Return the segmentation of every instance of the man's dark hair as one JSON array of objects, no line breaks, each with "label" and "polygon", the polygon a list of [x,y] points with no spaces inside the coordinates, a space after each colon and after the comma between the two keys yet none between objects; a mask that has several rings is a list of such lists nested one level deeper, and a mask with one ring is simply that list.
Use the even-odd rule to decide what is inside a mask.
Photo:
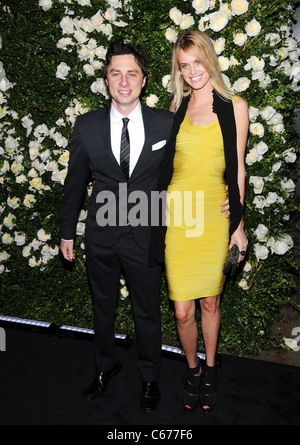
[{"label": "man's dark hair", "polygon": [[144,77],[148,76],[148,66],[147,57],[145,53],[141,47],[123,39],[124,38],[119,38],[111,43],[109,47],[106,55],[106,59],[104,69],[104,78],[107,79],[107,68],[110,63],[113,56],[122,55],[132,54],[135,58],[142,71]]}]

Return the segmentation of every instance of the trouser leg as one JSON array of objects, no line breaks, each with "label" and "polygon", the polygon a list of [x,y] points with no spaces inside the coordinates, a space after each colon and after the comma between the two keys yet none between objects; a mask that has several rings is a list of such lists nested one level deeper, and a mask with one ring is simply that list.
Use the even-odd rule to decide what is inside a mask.
[{"label": "trouser leg", "polygon": [[138,368],[143,381],[152,382],[158,379],[161,362],[161,323],[160,300],[161,266],[148,267],[148,251],[139,247],[134,240],[129,231],[124,233],[120,242],[120,248],[118,251],[118,256],[124,272],[129,290],[135,325],[136,339],[138,358]]}]

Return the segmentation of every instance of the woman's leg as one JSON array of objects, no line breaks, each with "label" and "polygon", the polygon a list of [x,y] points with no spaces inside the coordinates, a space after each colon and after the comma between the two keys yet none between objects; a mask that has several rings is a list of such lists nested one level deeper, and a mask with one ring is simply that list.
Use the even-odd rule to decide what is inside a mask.
[{"label": "woman's leg", "polygon": [[217,349],[217,345],[221,321],[220,300],[220,295],[211,297],[200,299],[201,311],[201,321],[203,338],[205,347],[206,357],[206,364],[209,366],[214,366]]},{"label": "woman's leg", "polygon": [[197,407],[200,387],[200,381],[202,370],[197,354],[197,347],[198,331],[195,316],[195,300],[182,302],[175,302],[175,310],[177,322],[177,328],[182,347],[185,353],[188,365],[186,381],[183,396],[183,408],[187,411],[192,411]]},{"label": "woman's leg", "polygon": [[217,296],[205,298],[200,301],[201,306],[202,326],[202,330],[206,354],[206,364],[204,368],[204,375],[200,392],[200,405],[205,412],[211,411],[215,406],[217,394],[217,367],[215,362],[221,318],[220,311],[220,295]]},{"label": "woman's leg", "polygon": [[177,329],[181,344],[186,356],[187,361],[189,368],[195,368],[198,364],[196,355],[197,351],[198,332],[197,325],[195,315],[195,300],[191,300],[187,301],[174,301],[175,308],[175,312],[177,325]]}]

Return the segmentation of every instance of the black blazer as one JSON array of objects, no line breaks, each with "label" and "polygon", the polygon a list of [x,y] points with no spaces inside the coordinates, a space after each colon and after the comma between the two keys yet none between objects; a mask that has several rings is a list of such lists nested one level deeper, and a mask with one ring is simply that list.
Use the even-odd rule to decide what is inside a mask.
[{"label": "black blazer", "polygon": [[[88,215],[86,223],[86,235],[91,241],[95,240],[98,245],[109,246],[115,243],[120,236],[124,227],[128,223],[123,221],[119,225],[119,185],[127,182],[123,172],[113,154],[111,146],[110,129],[110,106],[96,111],[92,111],[80,116],[76,120],[72,137],[68,170],[64,185],[64,192],[61,210],[60,237],[64,239],[75,239],[78,218],[87,190],[87,185],[92,174],[93,186],[88,208]],[[131,227],[132,233],[137,243],[144,249],[149,249],[151,226],[151,191],[155,190],[158,180],[159,166],[163,158],[166,145],[158,149],[152,146],[162,141],[168,141],[170,134],[174,115],[168,111],[150,108],[142,104],[142,111],[145,133],[145,143],[138,161],[127,183],[127,195],[136,190],[144,192],[149,200],[148,224]],[[113,192],[116,198],[117,220],[117,225],[101,227],[97,224],[96,218],[97,212],[104,203],[96,203],[97,194],[102,191]],[[128,213],[135,204],[128,205]]]},{"label": "black blazer", "polygon": [[[230,209],[230,217],[229,240],[241,221],[243,211],[243,206],[240,200],[240,196],[238,184],[238,165],[236,135],[236,126],[234,114],[233,103],[219,96],[215,90],[213,92],[213,110],[217,115],[221,129],[223,138],[226,169],[225,176],[226,182],[228,186],[228,193]],[[176,139],[178,133],[185,116],[190,98],[190,95],[183,98],[181,105],[175,114],[170,138],[165,152],[164,159],[161,164],[159,178],[157,188],[159,191],[167,189],[172,179],[173,167],[173,161],[175,153]],[[149,254],[149,264],[153,265],[164,261],[165,240],[166,228],[163,223],[164,216],[162,213],[160,226],[152,228],[150,249]]]}]

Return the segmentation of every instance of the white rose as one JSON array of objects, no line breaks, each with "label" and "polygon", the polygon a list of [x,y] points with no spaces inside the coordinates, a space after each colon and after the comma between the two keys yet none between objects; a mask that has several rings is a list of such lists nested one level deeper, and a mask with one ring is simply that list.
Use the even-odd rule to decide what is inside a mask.
[{"label": "white rose", "polygon": [[284,60],[288,58],[289,54],[288,49],[284,47],[282,47],[278,49],[278,55],[281,60]]},{"label": "white rose", "polygon": [[170,10],[169,15],[172,21],[173,20],[176,25],[180,25],[182,18],[182,14],[180,10],[177,9],[179,8],[174,7]]},{"label": "white rose", "polygon": [[7,198],[7,202],[8,206],[14,209],[15,209],[20,206],[19,205],[20,199],[14,196],[15,197],[10,198],[10,197]]},{"label": "white rose", "polygon": [[198,29],[203,32],[210,28],[210,19],[209,15],[204,15],[206,16],[201,17],[199,21]]},{"label": "white rose", "polygon": [[105,49],[102,45],[100,46],[99,46],[95,49],[95,53],[98,58],[104,60],[105,60],[106,55],[107,51],[106,47]]},{"label": "white rose", "polygon": [[1,252],[0,253],[0,262],[3,262],[8,260],[8,259],[11,255],[6,252],[7,251],[3,251]]},{"label": "white rose", "polygon": [[17,246],[21,246],[25,244],[26,239],[26,235],[23,233],[21,233],[15,232],[15,237],[14,239]]},{"label": "white rose", "polygon": [[280,134],[284,133],[285,129],[284,125],[283,123],[279,123],[281,124],[274,125],[271,127],[272,131]]},{"label": "white rose", "polygon": [[166,31],[165,34],[166,39],[171,42],[174,43],[176,42],[178,34],[177,33],[174,29],[169,27]]},{"label": "white rose", "polygon": [[247,290],[249,289],[247,281],[245,279],[241,279],[238,284],[243,290]]},{"label": "white rose", "polygon": [[13,243],[13,239],[11,235],[8,233],[4,233],[2,236],[2,243],[8,245],[8,244],[12,244]]},{"label": "white rose", "polygon": [[262,141],[260,142],[256,145],[257,151],[257,152],[259,155],[259,160],[263,159],[262,158],[262,155],[268,151],[268,147],[266,143]]},{"label": "white rose", "polygon": [[272,204],[275,204],[280,198],[277,194],[276,192],[269,192],[269,193],[266,199],[266,205],[268,205],[268,206]]},{"label": "white rose", "polygon": [[208,0],[193,0],[192,5],[194,8],[197,14],[202,14],[206,12],[209,9],[210,5],[210,1]]},{"label": "white rose", "polygon": [[247,34],[246,34],[239,32],[241,33],[238,33],[234,34],[233,39],[234,43],[239,46],[243,46],[246,41],[248,37]]},{"label": "white rose", "polygon": [[65,17],[61,20],[60,25],[61,29],[62,27],[63,34],[72,34],[74,31],[74,25],[72,19],[68,17]]},{"label": "white rose", "polygon": [[255,19],[254,19],[247,23],[247,24],[245,28],[246,31],[248,36],[253,37],[259,34],[261,30],[261,26],[259,22]]},{"label": "white rose", "polygon": [[[21,163],[14,161],[11,166],[11,171],[16,175],[17,175],[24,170],[24,168]],[[9,169],[9,165],[7,161],[4,161],[4,164],[1,170],[1,172],[4,172],[4,174],[7,170],[7,165]]]},{"label": "white rose", "polygon": [[248,60],[247,58],[247,63],[244,67],[245,70],[249,70],[252,69],[253,71],[257,71],[261,72],[263,69],[265,65],[265,63],[263,59],[259,59],[259,58],[255,56],[251,56]]},{"label": "white rose", "polygon": [[26,130],[27,128],[27,135],[28,137],[32,130],[33,120],[32,120],[30,115],[26,115],[28,116],[24,116],[21,120],[22,121],[22,125]]},{"label": "white rose", "polygon": [[250,126],[250,133],[261,138],[264,136],[264,128],[262,124],[257,122],[255,123],[251,123]]},{"label": "white rose", "polygon": [[258,108],[251,106],[249,108],[249,118],[251,122],[257,121],[256,120],[260,113]]},{"label": "white rose", "polygon": [[41,148],[41,144],[40,144],[36,141],[31,141],[29,144],[29,154],[30,158],[32,161],[36,159],[39,155],[39,149]]},{"label": "white rose", "polygon": [[95,71],[93,67],[89,64],[85,64],[83,67],[84,72],[89,76],[93,76],[95,73]]},{"label": "white rose", "polygon": [[279,170],[281,166],[281,161],[279,161],[273,165],[272,168],[272,172],[275,172]]},{"label": "white rose", "polygon": [[283,255],[289,251],[293,246],[293,242],[289,242],[291,241],[291,237],[290,240],[284,237],[276,241],[272,236],[268,241],[267,245],[270,247],[272,253],[274,253],[278,255]]},{"label": "white rose", "polygon": [[248,272],[252,269],[252,266],[250,262],[248,261],[247,261],[244,266],[243,269],[243,271],[247,273]]},{"label": "white rose", "polygon": [[255,244],[254,247],[254,251],[255,255],[258,260],[264,260],[268,257],[269,253],[269,251],[267,247],[266,246],[262,246],[259,244]]},{"label": "white rose", "polygon": [[[57,48],[64,50],[68,50],[68,46],[74,46],[74,43],[70,37],[66,37],[68,38],[62,38],[58,41],[57,46]],[[70,47],[69,51],[73,50]]]},{"label": "white rose", "polygon": [[236,92],[242,92],[248,89],[250,85],[251,81],[247,78],[246,77],[242,77],[235,81],[232,87]]},{"label": "white rose", "polygon": [[187,29],[193,25],[194,25],[195,22],[191,14],[183,14],[182,19],[180,24],[180,28],[184,30]]},{"label": "white rose", "polygon": [[257,150],[254,146],[254,148],[250,150],[246,157],[245,161],[247,164],[248,165],[252,165],[259,160],[259,156],[258,155]]},{"label": "white rose", "polygon": [[78,3],[82,6],[91,6],[90,0],[77,0]]},{"label": "white rose", "polygon": [[101,14],[100,15],[100,11],[98,11],[95,15],[91,17],[91,20],[94,26],[97,28],[103,23],[103,18]]},{"label": "white rose", "polygon": [[15,139],[11,136],[8,136],[5,140],[5,147],[10,150],[13,150],[17,148],[19,144],[17,139]]},{"label": "white rose", "polygon": [[76,231],[76,235],[80,236],[83,235],[84,235],[85,231],[85,223],[81,222],[78,222],[77,224]]},{"label": "white rose", "polygon": [[51,235],[46,233],[44,229],[40,229],[37,233],[38,239],[41,241],[46,241],[50,239],[51,239]]},{"label": "white rose", "polygon": [[222,72],[228,70],[230,66],[230,62],[228,58],[223,56],[220,56],[218,59],[220,68]]},{"label": "white rose", "polygon": [[162,80],[162,84],[164,88],[166,88],[168,92],[172,92],[171,80],[171,76],[170,75],[166,75],[164,76],[163,76]]},{"label": "white rose", "polygon": [[31,252],[31,246],[26,246],[22,249],[22,253],[23,257],[27,257],[30,256]]},{"label": "white rose", "polygon": [[254,187],[254,193],[256,194],[260,194],[262,191],[264,185],[264,181],[262,177],[258,176],[250,176],[250,180],[249,181]]},{"label": "white rose", "polygon": [[103,94],[106,97],[108,97],[105,81],[102,79],[97,79],[96,81],[92,83],[91,87],[91,91],[96,94],[99,93]]},{"label": "white rose", "polygon": [[218,32],[224,28],[227,24],[229,19],[228,16],[227,12],[223,11],[218,11],[214,13],[213,13],[209,16],[210,18],[210,24],[209,26],[213,31]]},{"label": "white rose", "polygon": [[285,179],[281,180],[281,187],[289,194],[294,192],[296,186],[295,185],[294,181],[291,179],[283,178]]},{"label": "white rose", "polygon": [[4,218],[3,223],[7,228],[11,229],[16,225],[15,222],[15,216],[13,214],[9,213],[7,217]]},{"label": "white rose", "polygon": [[25,175],[18,175],[20,176],[16,176],[16,183],[19,184],[24,184],[24,182],[27,182],[27,179]]},{"label": "white rose", "polygon": [[293,163],[297,160],[297,156],[295,152],[293,152],[293,149],[286,149],[282,154],[284,158],[285,162],[289,163]]},{"label": "white rose", "polygon": [[120,298],[123,300],[127,298],[129,294],[129,292],[127,288],[125,287],[127,286],[123,286],[120,291]]},{"label": "white rose", "polygon": [[277,33],[268,33],[265,38],[267,42],[268,41],[269,41],[271,46],[274,46],[281,41],[281,38],[279,34]]},{"label": "white rose", "polygon": [[52,6],[52,1],[50,0],[39,0],[39,6],[45,11],[49,10]]},{"label": "white rose", "polygon": [[219,55],[224,51],[225,47],[225,39],[223,38],[218,38],[214,43],[214,48],[217,55]]},{"label": "white rose", "polygon": [[38,265],[38,263],[35,256],[34,256],[30,258],[28,263],[30,267],[37,267]]},{"label": "white rose", "polygon": [[57,67],[56,76],[57,78],[62,80],[66,80],[68,74],[71,68],[64,62],[61,62]]},{"label": "white rose", "polygon": [[30,181],[31,189],[30,187],[31,191],[33,189],[40,190],[44,187],[42,181],[42,179],[38,177],[36,177],[31,180]]},{"label": "white rose", "polygon": [[265,207],[266,203],[266,199],[262,195],[258,195],[254,198],[253,202],[256,208],[260,213],[264,213],[263,208]]},{"label": "white rose", "polygon": [[233,0],[231,4],[232,11],[232,15],[241,15],[247,12],[248,10],[249,4],[247,0]]},{"label": "white rose", "polygon": [[108,9],[105,13],[105,16],[106,20],[114,22],[117,18],[117,12],[113,9],[112,8]]},{"label": "white rose", "polygon": [[266,106],[261,112],[261,116],[267,121],[268,121],[275,115],[276,111],[273,107],[269,106]]},{"label": "white rose", "polygon": [[24,197],[23,204],[26,205],[24,206],[29,208],[33,206],[36,201],[35,196],[31,194],[28,194]]},{"label": "white rose", "polygon": [[156,95],[152,94],[151,95],[147,97],[146,102],[146,104],[150,107],[155,107],[159,99]]},{"label": "white rose", "polygon": [[107,2],[110,6],[114,8],[118,8],[122,7],[122,4],[120,0],[107,0]]},{"label": "white rose", "polygon": [[266,235],[268,234],[269,230],[265,225],[261,224],[260,223],[254,232],[256,236],[257,239],[261,241],[264,240],[266,240]]}]

